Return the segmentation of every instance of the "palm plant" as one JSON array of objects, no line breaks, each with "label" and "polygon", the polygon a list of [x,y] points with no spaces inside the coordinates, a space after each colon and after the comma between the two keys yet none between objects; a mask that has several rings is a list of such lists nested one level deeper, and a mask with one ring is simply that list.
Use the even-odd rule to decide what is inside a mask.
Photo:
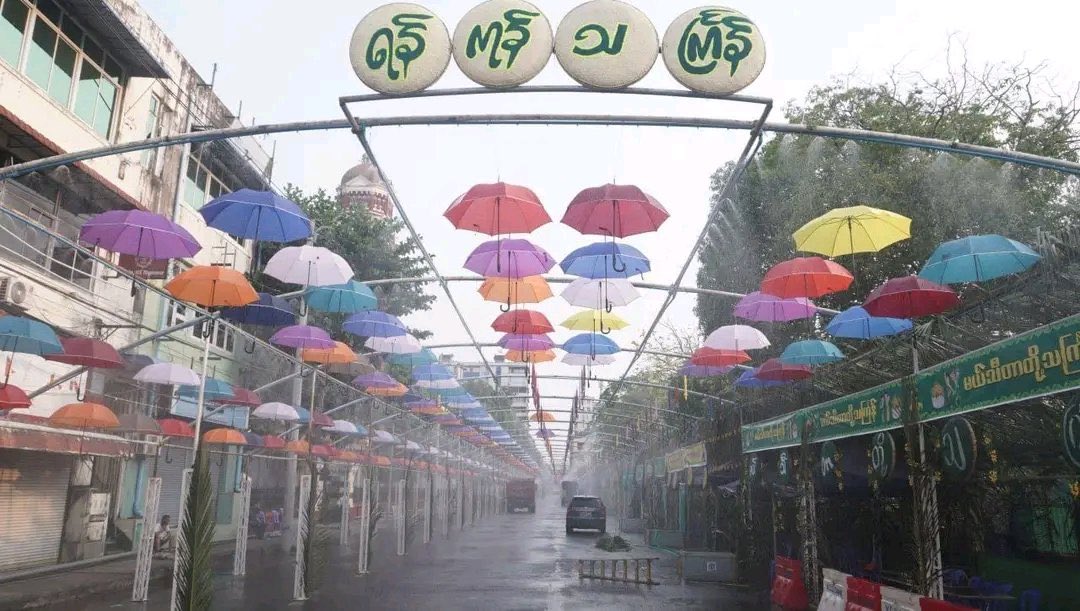
[{"label": "palm plant", "polygon": [[211,554],[214,526],[212,511],[212,487],[207,456],[203,449],[199,448],[196,453],[185,509],[184,519],[181,525],[182,535],[178,548],[177,595],[178,608],[187,611],[202,611],[210,609],[213,597]]}]

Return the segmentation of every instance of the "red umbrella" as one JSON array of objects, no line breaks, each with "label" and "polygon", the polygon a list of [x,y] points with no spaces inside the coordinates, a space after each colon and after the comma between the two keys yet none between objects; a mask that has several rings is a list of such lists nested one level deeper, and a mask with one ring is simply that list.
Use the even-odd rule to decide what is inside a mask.
[{"label": "red umbrella", "polygon": [[809,379],[813,374],[809,365],[798,365],[785,363],[776,358],[768,360],[760,366],[755,374],[756,378],[767,381],[778,381],[783,382]]},{"label": "red umbrella", "polygon": [[194,438],[194,431],[188,422],[173,418],[165,418],[157,421],[161,429],[161,433],[166,436],[179,437],[183,437]]},{"label": "red umbrella", "polygon": [[730,366],[748,362],[753,359],[745,352],[740,350],[718,349],[703,347],[694,351],[691,356],[690,362],[695,365],[718,367]]},{"label": "red umbrella", "polygon": [[328,446],[324,445],[312,445],[310,448],[310,454],[314,456],[325,458],[329,458],[333,456],[333,452]]},{"label": "red umbrella", "polygon": [[528,310],[516,310],[500,314],[490,326],[496,331],[513,334],[544,334],[554,332],[554,328],[545,315],[539,312]]},{"label": "red umbrella", "polygon": [[477,184],[455,200],[443,215],[457,228],[494,236],[511,233],[528,233],[552,220],[534,192],[525,187],[500,182],[492,184]]},{"label": "red umbrella", "polygon": [[83,337],[72,337],[59,340],[64,348],[64,353],[49,354],[43,355],[46,360],[81,366],[112,369],[123,368],[126,364],[115,348],[100,340]]},{"label": "red umbrella", "polygon": [[910,319],[939,314],[958,306],[960,302],[958,295],[951,288],[914,276],[907,276],[888,280],[869,294],[863,307],[872,316]]},{"label": "red umbrella", "polygon": [[0,384],[0,409],[5,410],[9,409],[26,408],[31,407],[31,402],[26,393],[22,389],[10,384]]},{"label": "red umbrella", "polygon": [[800,257],[779,263],[771,268],[765,275],[760,287],[761,292],[787,299],[799,297],[815,298],[847,289],[853,281],[853,276],[847,269],[835,262],[818,257]]},{"label": "red umbrella", "polygon": [[572,201],[563,215],[562,222],[584,234],[611,236],[623,238],[632,235],[656,231],[670,215],[663,206],[652,197],[634,185],[623,185],[607,184],[599,187],[588,188],[580,192]]},{"label": "red umbrella", "polygon": [[334,427],[334,422],[332,418],[323,413],[317,413],[313,415],[313,425],[319,427]]},{"label": "red umbrella", "polygon": [[284,439],[275,435],[263,435],[263,447],[267,449],[285,449],[286,443]]},{"label": "red umbrella", "polygon": [[213,402],[224,405],[233,405],[245,407],[257,407],[263,403],[259,395],[252,391],[244,388],[233,386],[233,396],[229,397],[219,398]]}]

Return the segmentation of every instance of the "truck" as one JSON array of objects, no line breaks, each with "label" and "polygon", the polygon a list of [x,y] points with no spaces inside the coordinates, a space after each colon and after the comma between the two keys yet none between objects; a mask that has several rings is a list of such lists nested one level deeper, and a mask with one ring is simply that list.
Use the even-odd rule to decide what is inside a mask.
[{"label": "truck", "polygon": [[536,509],[536,485],[534,479],[514,479],[506,482],[506,512],[512,513],[522,509],[530,513],[535,513]]},{"label": "truck", "polygon": [[574,480],[563,480],[561,483],[561,504],[563,507],[567,507],[573,497],[578,495],[578,482]]}]

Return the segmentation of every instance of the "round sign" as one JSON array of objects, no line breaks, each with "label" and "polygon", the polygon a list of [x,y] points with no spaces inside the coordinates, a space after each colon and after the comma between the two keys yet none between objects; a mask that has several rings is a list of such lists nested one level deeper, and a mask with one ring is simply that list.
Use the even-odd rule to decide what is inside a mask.
[{"label": "round sign", "polygon": [[1080,401],[1077,401],[1067,408],[1064,414],[1063,423],[1063,442],[1065,455],[1069,462],[1076,468],[1080,468]]},{"label": "round sign", "polygon": [[583,85],[601,89],[618,89],[634,84],[646,75],[655,63],[659,50],[659,44],[655,28],[647,16],[637,8],[617,0],[591,0],[571,10],[560,23],[555,38],[555,54],[562,67],[570,76]]},{"label": "round sign", "polygon": [[824,486],[831,489],[837,489],[839,481],[837,475],[840,462],[840,453],[836,444],[832,441],[826,441],[820,446],[819,467],[819,475]]},{"label": "round sign", "polygon": [[494,88],[512,87],[527,83],[545,67],[552,53],[553,35],[549,22],[536,6],[523,0],[489,0],[470,10],[457,25],[453,38],[453,55],[456,63],[469,79],[481,85]]},{"label": "round sign", "polygon": [[362,19],[355,29],[350,43],[350,60],[355,72],[362,82],[379,93],[392,94],[412,93],[427,88],[439,79],[448,65],[451,53],[451,45],[448,32],[444,24],[434,13],[419,5],[410,3],[392,3],[377,8]]},{"label": "round sign", "polygon": [[887,480],[892,474],[895,467],[896,453],[895,440],[889,432],[879,432],[872,436],[869,455],[870,462],[869,474],[872,480],[880,482]]},{"label": "round sign", "polygon": [[787,485],[791,482],[793,467],[788,449],[784,449],[779,452],[777,459],[777,482],[781,485]]},{"label": "round sign", "polygon": [[666,31],[661,52],[667,69],[677,81],[693,91],[721,95],[735,93],[752,83],[760,74],[764,66],[766,57],[764,40],[757,25],[740,12],[722,6],[704,6],[685,12],[673,21]]},{"label": "round sign", "polygon": [[977,454],[977,449],[975,433],[969,421],[962,417],[954,417],[947,421],[941,432],[941,456],[944,475],[950,480],[963,481],[970,477],[974,472]]}]

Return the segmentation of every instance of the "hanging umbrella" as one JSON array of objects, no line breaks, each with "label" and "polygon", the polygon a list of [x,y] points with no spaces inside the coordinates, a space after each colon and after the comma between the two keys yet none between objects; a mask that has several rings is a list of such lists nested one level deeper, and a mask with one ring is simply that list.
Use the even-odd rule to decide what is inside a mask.
[{"label": "hanging umbrella", "polygon": [[296,408],[290,405],[279,402],[268,402],[260,405],[251,412],[251,417],[259,419],[264,419],[289,422],[295,422],[300,420],[300,415]]},{"label": "hanging umbrella", "polygon": [[478,291],[486,301],[504,302],[507,306],[501,311],[507,312],[511,309],[508,305],[526,303],[538,303],[553,296],[550,287],[545,279],[540,276],[532,276],[519,279],[499,278],[486,278]]},{"label": "hanging umbrella", "polygon": [[369,337],[365,342],[364,346],[375,352],[393,354],[407,354],[420,352],[422,347],[417,339],[411,335],[403,335],[395,337]]},{"label": "hanging umbrella", "polygon": [[244,388],[232,386],[232,396],[217,398],[212,401],[222,405],[229,405],[243,407],[256,407],[262,403],[260,396],[252,390]]},{"label": "hanging umbrella", "polygon": [[18,387],[11,384],[0,384],[0,410],[19,409],[30,407],[32,403],[25,391]]},{"label": "hanging umbrella", "polygon": [[177,386],[200,386],[200,376],[190,368],[170,363],[156,363],[140,369],[133,377],[134,381],[148,383]]},{"label": "hanging umbrella", "polygon": [[680,374],[685,376],[694,378],[717,377],[729,373],[734,367],[734,365],[720,366],[698,365],[688,362],[678,369]]},{"label": "hanging umbrella", "polygon": [[877,252],[894,243],[910,238],[911,219],[890,211],[860,205],[834,209],[808,222],[793,234],[796,250],[834,257],[856,253]]},{"label": "hanging umbrella", "polygon": [[553,333],[554,329],[545,315],[539,312],[530,310],[515,310],[499,315],[491,325],[492,330],[504,333],[537,334]]},{"label": "hanging umbrella", "polygon": [[[230,398],[234,396],[234,391],[232,385],[224,381],[210,377],[207,377],[204,390],[204,399],[208,402],[218,402],[222,399]],[[178,392],[178,396],[193,403],[197,402],[198,389],[190,386],[182,386]]]},{"label": "hanging umbrella", "polygon": [[498,346],[511,350],[522,351],[527,351],[548,350],[554,347],[553,341],[545,335],[515,334],[506,334],[499,339]]},{"label": "hanging umbrella", "polygon": [[435,363],[439,360],[430,349],[424,348],[419,353],[407,354],[391,354],[386,357],[387,362],[394,365],[399,365],[411,367]]},{"label": "hanging umbrella", "polygon": [[492,184],[477,184],[455,200],[443,215],[457,228],[493,236],[514,233],[528,233],[545,224],[551,222],[551,218],[534,192],[525,187],[500,182]]},{"label": "hanging umbrella", "polygon": [[313,224],[295,203],[269,191],[257,191],[245,188],[215,198],[200,208],[199,212],[209,226],[236,237],[261,241],[288,243],[310,238]]},{"label": "hanging umbrella", "polygon": [[242,434],[245,439],[245,445],[249,447],[265,447],[265,443],[262,436],[251,432],[244,431]]},{"label": "hanging umbrella", "polygon": [[858,339],[870,339],[899,334],[911,330],[913,326],[911,321],[905,319],[871,316],[862,306],[853,306],[835,316],[825,328],[825,332],[831,336]]},{"label": "hanging umbrella", "polygon": [[425,379],[417,380],[414,384],[417,388],[438,389],[448,389],[461,387],[456,379],[450,378],[452,379],[435,380]]},{"label": "hanging umbrella", "polygon": [[549,412],[540,411],[532,413],[529,417],[529,421],[538,422],[542,421],[545,422],[552,422],[556,421],[555,416]]},{"label": "hanging umbrella", "polygon": [[0,352],[21,353],[42,356],[48,354],[58,354],[63,352],[63,345],[50,326],[32,319],[10,315],[0,316]]},{"label": "hanging umbrella", "polygon": [[368,388],[364,390],[370,395],[380,397],[400,397],[405,395],[409,392],[406,386],[401,384],[395,385],[397,386],[386,388]]},{"label": "hanging umbrella", "polygon": [[564,258],[560,266],[566,274],[592,279],[625,278],[636,275],[641,275],[651,270],[651,263],[640,251],[628,245],[611,242],[598,242],[576,249]]},{"label": "hanging umbrella", "polygon": [[446,366],[436,363],[421,365],[413,367],[411,373],[414,380],[447,380],[453,378],[453,374]]},{"label": "hanging umbrella", "polygon": [[948,287],[914,276],[907,276],[888,280],[869,294],[863,306],[871,316],[883,316],[895,318],[915,318],[940,314],[959,305],[960,301],[958,295]]},{"label": "hanging umbrella", "polygon": [[324,429],[326,432],[350,435],[354,435],[358,433],[356,425],[346,420],[333,419],[333,425]]},{"label": "hanging umbrella", "polygon": [[939,245],[918,274],[920,278],[941,284],[953,284],[971,282],[982,282],[1009,275],[1020,273],[1033,267],[1042,257],[1025,244],[997,235],[992,234],[967,237],[946,242]]},{"label": "hanging umbrella", "polygon": [[314,287],[339,285],[349,282],[354,274],[349,264],[340,256],[325,248],[307,245],[286,247],[274,254],[264,268],[263,272],[285,283]]},{"label": "hanging umbrella", "polygon": [[610,310],[615,306],[625,306],[640,297],[639,293],[627,279],[614,279],[602,280],[579,278],[570,283],[560,295],[571,305],[589,308]]},{"label": "hanging umbrella", "polygon": [[540,438],[547,439],[553,438],[558,435],[553,431],[548,429],[541,429],[536,432],[536,436]]},{"label": "hanging umbrella", "polygon": [[201,247],[195,238],[184,228],[161,215],[141,210],[112,210],[94,216],[87,220],[80,229],[80,242],[93,247],[99,247],[107,251],[155,260],[192,257],[200,251]]},{"label": "hanging umbrella", "polygon": [[697,365],[713,367],[727,367],[749,362],[752,358],[745,352],[740,350],[724,349],[720,349],[708,347],[703,347],[694,351],[691,356],[690,363],[693,365]]},{"label": "hanging umbrella", "polygon": [[343,313],[350,314],[359,312],[375,310],[377,306],[377,297],[367,285],[355,280],[351,280],[343,284],[311,288],[307,291],[305,299],[308,306],[318,311],[332,313]]},{"label": "hanging umbrella", "polygon": [[222,317],[231,321],[244,324],[272,327],[278,327],[296,324],[297,315],[294,308],[286,299],[266,293],[257,293],[258,299],[244,306],[224,308],[221,313]]},{"label": "hanging umbrella", "polygon": [[603,335],[594,333],[582,333],[573,337],[563,344],[562,349],[567,352],[576,354],[599,355],[610,355],[620,352],[619,346],[609,338]]},{"label": "hanging umbrella", "polygon": [[627,328],[630,324],[618,315],[600,310],[585,310],[572,315],[560,324],[565,328],[577,331],[602,332]]},{"label": "hanging umbrella", "polygon": [[335,457],[335,450],[324,444],[311,445],[310,452],[311,455],[319,458],[328,459]]},{"label": "hanging umbrella", "polygon": [[358,357],[352,349],[346,344],[336,340],[334,347],[329,349],[305,348],[300,350],[299,356],[302,361],[310,363],[314,363],[326,365],[335,364],[344,364],[356,361]]},{"label": "hanging umbrella", "polygon": [[736,381],[735,386],[743,388],[769,388],[784,385],[784,382],[763,380],[756,376],[757,368],[744,371]]},{"label": "hanging umbrella", "polygon": [[564,363],[573,366],[600,366],[613,363],[616,358],[612,355],[606,355],[598,354],[594,356],[585,354],[572,354],[568,353],[563,356],[561,360]]},{"label": "hanging umbrella", "polygon": [[709,348],[733,350],[737,351],[746,350],[762,349],[770,346],[770,342],[763,333],[752,327],[744,325],[727,325],[714,330],[705,340],[704,345]]},{"label": "hanging umbrella", "polygon": [[312,423],[312,415],[310,411],[304,408],[298,407],[294,407],[299,417],[298,422],[302,424],[312,424],[318,427],[329,427],[333,426],[333,422],[331,418],[322,413],[316,413]]},{"label": "hanging umbrella", "polygon": [[393,435],[386,431],[377,429],[369,432],[373,433],[370,438],[370,441],[377,444],[396,444],[400,441]]},{"label": "hanging umbrella", "polygon": [[838,347],[829,342],[820,340],[802,340],[788,345],[784,350],[779,358],[784,364],[807,365],[813,367],[842,360],[844,356]]},{"label": "hanging umbrella", "polygon": [[286,442],[283,449],[288,452],[298,454],[309,454],[311,450],[311,447],[308,441],[297,439],[295,440],[290,440]]},{"label": "hanging umbrella", "polygon": [[790,298],[786,299],[755,291],[746,295],[739,300],[733,309],[734,316],[748,320],[762,322],[785,322],[813,317],[817,313],[817,308],[809,299],[802,297]]},{"label": "hanging umbrella", "polygon": [[336,347],[336,343],[331,338],[328,332],[318,327],[307,325],[294,325],[277,330],[270,338],[270,342],[277,345],[291,348],[304,349],[321,349],[328,350]]},{"label": "hanging umbrella", "polygon": [[525,351],[509,350],[506,355],[506,359],[511,362],[536,363],[541,363],[553,361],[556,357],[554,350]]},{"label": "hanging umbrella", "polygon": [[399,382],[388,374],[380,371],[362,375],[355,378],[352,382],[354,386],[367,389],[376,388],[392,388],[397,386]]},{"label": "hanging umbrella", "polygon": [[407,329],[404,323],[395,316],[381,311],[369,311],[354,314],[348,317],[343,324],[342,327],[346,332],[363,337],[390,337],[403,336],[407,334]]},{"label": "hanging umbrella", "polygon": [[43,356],[46,360],[87,367],[106,369],[118,369],[124,367],[124,362],[117,350],[104,341],[85,337],[60,338],[63,349],[63,353],[47,354]]},{"label": "hanging umbrella", "polygon": [[286,441],[281,437],[274,435],[262,435],[262,442],[264,449],[286,449]]},{"label": "hanging umbrella", "polygon": [[173,437],[181,437],[194,438],[194,431],[188,422],[173,418],[166,418],[157,420],[162,435]]},{"label": "hanging umbrella", "polygon": [[802,380],[810,378],[813,374],[810,366],[806,365],[787,364],[779,359],[774,358],[766,361],[759,367],[754,375],[760,380],[784,382]]},{"label": "hanging umbrella", "polygon": [[236,429],[225,427],[210,430],[203,433],[202,442],[206,444],[223,445],[235,445],[242,446],[247,445],[248,440],[242,432]]},{"label": "hanging umbrella", "polygon": [[118,424],[117,430],[132,433],[162,435],[162,429],[158,422],[150,417],[140,413],[127,413],[117,416]]},{"label": "hanging umbrella", "polygon": [[845,290],[853,283],[853,275],[838,263],[818,257],[800,257],[779,263],[767,271],[760,285],[761,292],[783,298],[816,298]]},{"label": "hanging umbrella", "polygon": [[49,423],[56,426],[81,429],[94,428],[117,428],[120,424],[115,414],[107,407],[98,403],[86,402],[79,402],[65,405],[54,412],[48,419]]},{"label": "hanging umbrella", "polygon": [[165,285],[165,288],[174,298],[208,308],[228,306],[239,307],[258,301],[259,296],[243,274],[231,268],[220,266],[195,266],[179,274]]},{"label": "hanging umbrella", "polygon": [[543,249],[524,239],[505,239],[485,242],[474,249],[465,261],[464,268],[486,277],[524,278],[530,276],[540,275],[550,270],[555,264],[554,258]]},{"label": "hanging umbrella", "polygon": [[417,408],[438,407],[438,403],[434,400],[425,398],[419,395],[409,395],[405,397],[404,406],[410,409]]},{"label": "hanging umbrella", "polygon": [[669,216],[663,206],[652,197],[634,185],[623,185],[607,184],[602,186],[584,189],[571,201],[562,218],[561,222],[585,234],[610,236],[622,238],[632,235],[656,231]]}]

